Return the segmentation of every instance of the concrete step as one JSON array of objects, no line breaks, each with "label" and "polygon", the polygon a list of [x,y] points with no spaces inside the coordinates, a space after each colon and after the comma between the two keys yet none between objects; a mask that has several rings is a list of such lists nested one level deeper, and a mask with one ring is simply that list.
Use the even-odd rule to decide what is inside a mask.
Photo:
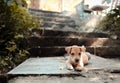
[{"label": "concrete step", "polygon": [[62,27],[66,26],[66,25],[70,27],[75,27],[79,25],[76,25],[74,20],[71,19],[71,17],[63,15],[62,13],[47,11],[37,10],[33,9],[29,9],[30,13],[31,13],[37,17],[37,18],[42,19],[42,21],[43,23],[41,27],[52,27],[54,25],[58,25],[56,26]]},{"label": "concrete step", "polygon": [[[109,83],[119,83],[119,81],[116,82],[115,79],[119,78],[120,77],[116,77],[116,74],[114,79],[115,80],[110,81],[112,75],[113,77],[112,73],[108,74],[110,69],[111,70],[120,69],[120,61],[115,60],[111,59],[107,59],[103,58],[93,55],[90,56],[92,57],[91,59],[88,64],[88,65],[85,66],[87,70],[81,71],[68,70],[66,69],[65,58],[63,57],[53,57],[35,58],[30,58],[25,61],[21,64],[9,72],[8,73],[8,83],[49,83],[47,82],[52,83],[74,83],[72,82],[79,83],[99,83],[97,82],[103,83],[107,81]],[[91,80],[92,78],[95,79],[96,79],[96,75],[97,77],[99,74],[99,78],[103,77],[103,79]]]},{"label": "concrete step", "polygon": [[54,23],[45,23],[45,22],[40,26],[46,29],[49,28],[53,29],[54,25],[56,27],[58,27],[62,29],[62,27],[65,27],[67,25],[60,23],[62,24],[58,23],[60,24]]},{"label": "concrete step", "polygon": [[66,16],[61,14],[53,14],[55,13],[51,14],[49,13],[45,14],[47,13],[37,12],[38,13],[35,12],[31,13],[39,18],[45,18],[45,17],[53,19],[56,18],[62,19],[71,20],[71,17],[70,16]]},{"label": "concrete step", "polygon": [[[43,47],[37,46],[39,47],[34,47],[29,50],[31,55],[29,56],[37,57],[37,56],[41,57],[45,57],[58,56],[63,56],[66,52],[65,51],[65,47],[67,46],[55,46],[47,47]],[[120,46],[86,46],[87,52],[89,52],[98,56],[105,57],[113,58],[118,57],[120,57],[120,53],[119,55],[120,51]]]},{"label": "concrete step", "polygon": [[38,37],[28,37],[28,40],[29,44],[31,47],[40,46],[44,47],[45,46],[67,46],[76,45],[83,46],[81,45],[90,46],[120,46],[120,40],[116,40],[108,38],[90,38],[84,37],[86,38],[82,37],[56,37],[44,36],[40,36]]},{"label": "concrete step", "polygon": [[42,22],[46,23],[50,24],[48,23],[54,24],[58,24],[71,25],[75,25],[75,22],[73,21],[44,21]]},{"label": "concrete step", "polygon": [[41,17],[36,17],[43,20],[44,21],[51,21],[60,22],[64,22],[62,21],[66,22],[64,21],[69,22],[75,22],[73,20],[64,18],[58,17],[53,17],[55,18],[51,17],[39,16]]},{"label": "concrete step", "polygon": [[39,17],[43,16],[48,17],[53,17],[66,18],[66,19],[69,18],[67,19],[71,18],[69,16],[65,16],[65,15],[59,12],[46,11],[42,10],[33,9],[29,9],[29,12],[36,15],[37,16],[41,16]]},{"label": "concrete step", "polygon": [[82,37],[95,38],[110,38],[110,35],[106,33],[98,32],[82,32],[68,31],[64,31],[56,30],[52,30],[44,29],[46,30],[42,29],[38,30],[39,29],[34,29],[31,33],[31,35],[36,36],[36,35],[39,36],[47,36],[60,37]]},{"label": "concrete step", "polygon": [[58,27],[56,28],[61,28],[61,29],[66,26],[71,27],[73,28],[77,26],[74,22],[60,22],[48,21],[43,21],[43,25],[42,23],[41,27],[51,27],[52,28],[54,26]]}]

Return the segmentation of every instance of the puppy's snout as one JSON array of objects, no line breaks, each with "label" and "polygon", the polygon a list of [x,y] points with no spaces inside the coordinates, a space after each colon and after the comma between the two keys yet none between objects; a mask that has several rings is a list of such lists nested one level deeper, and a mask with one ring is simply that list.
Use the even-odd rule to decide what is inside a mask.
[{"label": "puppy's snout", "polygon": [[76,64],[78,61],[79,63],[79,59],[75,59]]}]

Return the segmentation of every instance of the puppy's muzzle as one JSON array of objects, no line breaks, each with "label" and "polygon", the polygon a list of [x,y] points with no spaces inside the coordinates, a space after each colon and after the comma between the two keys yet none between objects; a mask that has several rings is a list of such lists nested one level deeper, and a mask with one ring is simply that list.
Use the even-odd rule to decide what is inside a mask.
[{"label": "puppy's muzzle", "polygon": [[78,63],[79,61],[79,59],[75,59],[75,62]]}]

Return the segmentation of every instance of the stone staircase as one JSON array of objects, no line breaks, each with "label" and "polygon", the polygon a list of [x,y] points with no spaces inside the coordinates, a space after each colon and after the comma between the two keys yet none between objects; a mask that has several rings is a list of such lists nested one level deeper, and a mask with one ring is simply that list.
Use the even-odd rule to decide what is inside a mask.
[{"label": "stone staircase", "polygon": [[[79,32],[72,30],[79,25],[76,25],[75,20],[73,20],[70,16],[66,16],[62,13],[57,12],[45,11],[41,10],[29,9],[29,12],[36,16],[37,17],[43,20],[43,25],[41,27],[45,29],[41,30],[33,30],[31,34],[32,35],[28,37],[28,41],[30,45],[31,49],[30,47],[31,56],[60,56],[64,54],[65,52],[64,48],[67,46],[75,45],[79,45],[79,46],[83,45],[86,46],[87,50],[88,51],[93,54],[100,56],[107,57],[116,57],[120,56],[118,53],[120,52],[120,38],[116,39],[112,39],[110,34],[105,33],[87,32]],[[66,26],[72,29],[70,30],[72,31],[66,30],[61,30]],[[119,37],[120,34],[117,33],[118,37]]]},{"label": "stone staircase", "polygon": [[42,28],[57,29],[61,29],[66,26],[70,28],[74,28],[78,26],[79,25],[76,25],[74,20],[70,18],[72,17],[68,16],[65,16],[63,13],[57,12],[46,11],[33,9],[29,9],[29,12],[34,15],[42,21],[41,29]]},{"label": "stone staircase", "polygon": [[30,50],[31,54],[31,56],[38,56],[42,57],[47,56],[61,56],[65,54],[65,52],[64,48],[68,46],[74,45],[78,45],[80,46],[84,45],[87,49],[87,51],[93,54],[104,57],[120,57],[119,53],[120,51],[120,40],[118,39],[112,39],[110,35],[105,33],[98,33],[90,32],[92,33],[84,32],[78,32],[64,31],[48,30],[33,30],[33,31],[30,37],[28,37],[28,41],[31,48]]}]

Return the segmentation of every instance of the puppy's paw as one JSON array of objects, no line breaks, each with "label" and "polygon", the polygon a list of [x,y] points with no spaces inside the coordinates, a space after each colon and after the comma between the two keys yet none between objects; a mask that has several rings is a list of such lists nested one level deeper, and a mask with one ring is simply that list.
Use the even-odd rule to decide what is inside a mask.
[{"label": "puppy's paw", "polygon": [[70,70],[74,70],[73,66],[67,66],[67,69]]},{"label": "puppy's paw", "polygon": [[77,71],[81,71],[85,68],[81,67],[76,67],[75,70]]},{"label": "puppy's paw", "polygon": [[83,70],[86,72],[88,72],[88,69],[84,67]]}]

